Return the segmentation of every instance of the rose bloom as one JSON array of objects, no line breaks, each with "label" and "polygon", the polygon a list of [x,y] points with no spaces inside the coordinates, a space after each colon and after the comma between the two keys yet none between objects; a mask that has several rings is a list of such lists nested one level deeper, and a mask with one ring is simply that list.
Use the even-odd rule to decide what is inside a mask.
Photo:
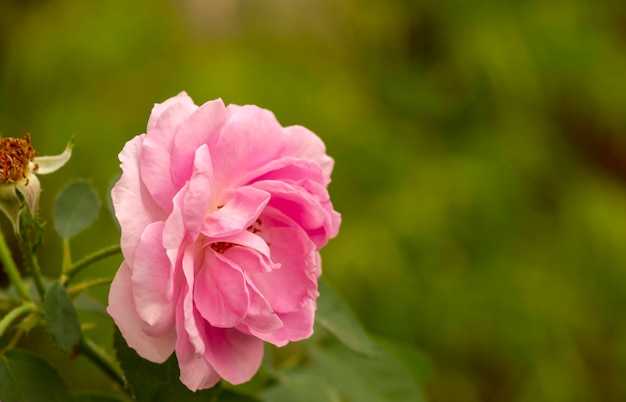
[{"label": "rose bloom", "polygon": [[163,362],[175,351],[180,368],[180,379],[191,391],[211,387],[222,378],[235,385],[250,380],[260,366],[265,342],[280,346],[309,337],[312,333],[318,293],[317,280],[321,273],[320,249],[339,231],[340,215],[333,209],[327,190],[334,161],[325,152],[325,145],[314,133],[301,126],[282,127],[271,112],[255,106],[225,106],[219,98],[197,107],[185,92],[154,106],[148,122],[147,132],[130,140],[119,155],[123,174],[112,190],[112,200],[121,228],[121,246],[124,259],[111,285],[108,310],[128,344],[142,357],[154,362]]}]

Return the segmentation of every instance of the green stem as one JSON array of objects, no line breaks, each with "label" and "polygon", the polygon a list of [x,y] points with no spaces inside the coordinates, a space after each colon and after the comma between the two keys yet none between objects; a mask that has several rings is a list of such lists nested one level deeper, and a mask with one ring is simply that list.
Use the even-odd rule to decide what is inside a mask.
[{"label": "green stem", "polygon": [[70,248],[69,239],[65,238],[62,241],[62,248],[63,252],[62,261],[62,265],[61,269],[62,275],[66,273],[69,269],[71,265],[71,255]]},{"label": "green stem", "polygon": [[101,260],[113,255],[117,254],[121,252],[121,247],[118,245],[113,245],[97,251],[83,258],[69,267],[69,268],[65,273],[65,278],[64,283],[68,283],[74,276],[90,265]]},{"label": "green stem", "polygon": [[18,317],[23,314],[27,312],[34,311],[36,310],[36,306],[31,303],[27,303],[19,306],[12,310],[7,314],[0,320],[0,336],[2,336],[10,324]]},{"label": "green stem", "polygon": [[102,278],[99,278],[82,282],[69,288],[68,288],[67,292],[70,297],[72,297],[77,294],[91,287],[100,285],[109,284],[113,281],[113,277],[106,277]]},{"label": "green stem", "polygon": [[8,277],[10,281],[16,289],[19,296],[24,300],[30,301],[30,296],[23,282],[20,274],[15,263],[8,247],[6,241],[2,232],[0,230],[0,259],[3,264]]},{"label": "green stem", "polygon": [[41,271],[38,261],[32,250],[30,244],[20,241],[20,247],[25,258],[27,264],[33,277],[36,289],[41,300],[43,301],[45,297],[45,288]]},{"label": "green stem", "polygon": [[124,389],[126,389],[126,384],[123,372],[114,364],[109,356],[92,341],[90,339],[83,337],[77,347],[79,351],[91,360]]},{"label": "green stem", "polygon": [[[19,223],[20,232],[18,238],[18,242],[24,256],[26,264],[30,271],[33,277],[36,289],[41,300],[45,300],[45,288],[41,271],[32,243],[31,237],[28,232],[28,226],[34,229],[36,227],[35,231],[38,239],[36,243],[41,243],[41,234],[40,227],[38,226],[36,218],[31,215],[29,210],[26,208]],[[31,222],[29,225],[25,222]]]}]

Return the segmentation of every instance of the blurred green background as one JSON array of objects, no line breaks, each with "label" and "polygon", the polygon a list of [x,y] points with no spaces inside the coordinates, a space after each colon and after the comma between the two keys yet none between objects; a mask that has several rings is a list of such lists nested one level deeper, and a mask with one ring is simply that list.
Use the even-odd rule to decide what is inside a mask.
[{"label": "blurred green background", "polygon": [[[621,1],[570,0],[535,1],[265,0],[132,0],[0,0],[0,134],[21,137],[29,131],[40,155],[60,153],[71,135],[76,140],[75,156],[58,174],[42,177],[41,209],[50,223],[41,259],[51,275],[61,266],[60,241],[50,226],[54,195],[70,178],[90,178],[103,199],[118,168],[117,154],[127,140],[144,131],[151,106],[185,89],[198,104],[221,96],[226,103],[255,104],[272,110],[283,125],[303,124],[323,138],[337,163],[330,190],[336,209],[344,215],[340,235],[323,250],[324,276],[341,293],[371,332],[413,348],[414,369],[429,401],[626,401],[626,135],[626,9]],[[76,257],[117,241],[117,228],[104,209],[95,227],[71,242]],[[116,271],[119,260],[108,260],[96,268],[95,276]],[[94,296],[106,301],[106,288],[93,291]],[[75,380],[88,387],[90,379]]]}]

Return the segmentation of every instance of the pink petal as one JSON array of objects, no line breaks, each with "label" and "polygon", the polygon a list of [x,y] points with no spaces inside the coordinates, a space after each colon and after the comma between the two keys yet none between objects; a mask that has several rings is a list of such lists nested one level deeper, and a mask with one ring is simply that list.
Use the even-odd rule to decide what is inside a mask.
[{"label": "pink petal", "polygon": [[177,323],[177,327],[181,329],[176,342],[176,354],[180,370],[180,379],[190,390],[195,391],[201,389],[210,388],[219,382],[221,378],[219,375],[206,359],[203,354],[196,353],[195,348],[191,343],[184,330],[184,317],[185,315],[182,297],[178,302],[176,319]]},{"label": "pink petal", "polygon": [[270,257],[270,249],[266,241],[261,237],[246,230],[236,233],[236,234],[219,238],[207,238],[206,242],[210,244],[217,242],[231,243],[235,245],[239,245],[245,247],[247,247],[260,253],[264,256],[268,258]]},{"label": "pink petal", "polygon": [[326,177],[330,178],[334,164],[334,160],[326,154],[326,148],[324,143],[316,134],[304,127],[296,125],[287,127],[283,129],[287,136],[287,147],[285,151],[285,155],[306,159],[316,162],[320,166]]},{"label": "pink petal", "polygon": [[138,315],[151,327],[145,331],[153,336],[157,336],[171,329],[174,324],[174,315],[176,302],[173,298],[173,281],[171,265],[162,243],[162,238],[164,222],[154,222],[146,227],[137,246],[132,266],[131,278],[135,305]]},{"label": "pink petal", "polygon": [[138,162],[141,154],[145,135],[136,137],[128,142],[119,155],[123,172],[120,179],[113,188],[111,194],[116,216],[122,228],[121,241],[121,246],[124,257],[132,262],[137,243],[146,226],[153,222],[165,219],[165,213],[153,200],[140,178]]},{"label": "pink petal", "polygon": [[245,316],[248,309],[248,293],[244,278],[240,268],[230,261],[225,259],[213,250],[206,250],[205,259],[201,269],[196,275],[195,281],[194,296],[195,305],[202,317],[208,321],[211,326],[223,328],[231,328],[238,324]]},{"label": "pink petal", "polygon": [[330,179],[324,175],[319,165],[312,161],[290,157],[282,157],[282,158],[274,160],[257,169],[245,173],[241,180],[247,183],[251,183],[263,180],[281,180],[294,182],[306,179],[316,182],[325,187],[329,184]]},{"label": "pink petal", "polygon": [[217,238],[232,235],[241,231],[252,225],[258,217],[270,199],[270,195],[268,192],[251,187],[240,187],[234,193],[231,199],[224,204],[222,208],[214,211],[204,217],[204,225],[202,231],[206,236]]},{"label": "pink petal", "polygon": [[188,189],[184,197],[183,206],[183,216],[186,230],[193,240],[195,241],[204,223],[204,219],[211,202],[212,190],[212,172],[211,161],[209,151],[207,145],[203,145],[195,152],[195,163],[194,172],[188,183]]},{"label": "pink petal", "polygon": [[284,325],[278,315],[274,312],[269,303],[261,293],[256,288],[252,282],[248,282],[249,304],[247,314],[243,323],[247,331],[253,331],[256,333],[267,333],[275,331],[282,327]]},{"label": "pink petal", "polygon": [[305,232],[289,219],[273,209],[268,208],[263,216],[263,229],[259,234],[270,244],[271,260],[281,264],[281,268],[270,272],[254,273],[249,274],[251,280],[265,297],[276,313],[286,313],[296,311],[309,299],[318,297],[317,280],[320,273],[319,256],[315,246],[309,239]]},{"label": "pink petal", "polygon": [[[182,309],[177,312],[177,332],[178,336],[186,336],[197,354],[203,354],[206,346],[205,341],[201,331],[204,320],[200,317],[198,320],[195,313],[196,308],[194,305],[194,294],[195,268],[196,262],[201,261],[202,256],[202,252],[196,244],[192,244],[185,249],[182,261],[182,266],[185,282],[183,297]],[[178,317],[183,317],[182,322],[178,322]]]},{"label": "pink petal", "polygon": [[205,326],[207,345],[205,356],[210,363],[222,378],[233,384],[240,384],[249,381],[259,369],[263,355],[264,346],[263,341],[254,336],[247,335],[236,329],[225,329],[212,327],[208,324]]},{"label": "pink petal", "polygon": [[165,209],[170,209],[173,196],[180,185],[175,185],[171,175],[172,154],[174,150],[174,139],[179,127],[197,108],[192,102],[168,102],[168,107],[163,109],[157,118],[151,120],[149,124],[146,138],[140,161],[142,179],[152,195],[159,205]]},{"label": "pink petal", "polygon": [[123,262],[112,283],[109,294],[107,312],[111,315],[126,341],[130,347],[136,350],[139,355],[148,360],[159,363],[164,362],[170,356],[174,349],[176,340],[176,333],[173,327],[169,332],[156,337],[152,337],[143,332],[147,325],[137,314],[131,287],[131,272],[129,266]]},{"label": "pink petal", "polygon": [[280,328],[270,332],[264,331],[259,331],[257,328],[251,327],[250,333],[265,341],[280,347],[285,345],[289,342],[299,341],[308,338],[313,334],[314,320],[316,305],[314,299],[308,299],[299,310],[289,313],[278,313],[277,317],[285,324]]},{"label": "pink petal", "polygon": [[212,137],[216,137],[219,133],[226,120],[226,109],[221,99],[217,99],[202,105],[181,124],[174,140],[174,145],[172,155],[172,165],[171,170],[173,181],[175,187],[181,187],[192,174],[195,152],[202,144],[207,144],[211,150],[216,149],[211,146]]},{"label": "pink petal", "polygon": [[302,187],[286,182],[274,180],[265,180],[254,183],[254,187],[262,189],[272,194],[272,198],[268,205],[286,215],[303,228],[319,249],[325,245],[330,238],[334,237],[337,233],[340,220],[340,216],[333,209],[332,205],[329,201],[323,202],[316,196],[305,190]]},{"label": "pink petal", "polygon": [[255,187],[266,191],[272,195],[270,205],[274,208],[282,212],[297,223],[304,229],[314,229],[323,226],[327,218],[326,212],[317,198],[300,188],[281,181],[270,180],[253,183]]},{"label": "pink petal", "polygon": [[187,93],[183,91],[173,97],[169,98],[163,102],[154,104],[148,123],[147,128],[148,131],[154,128],[164,111],[173,106],[177,104],[182,104],[186,106],[193,106],[197,107]]},{"label": "pink petal", "polygon": [[213,147],[209,143],[210,149],[217,151],[212,153],[216,188],[221,189],[229,186],[244,185],[238,180],[246,173],[262,166],[281,155],[284,146],[282,128],[271,112],[257,107],[248,105],[240,108],[232,115],[223,127]]},{"label": "pink petal", "polygon": [[[271,261],[269,258],[269,248],[266,256],[251,248],[247,247],[231,247],[224,252],[224,257],[225,257],[233,261],[247,274],[262,272],[269,272],[275,269],[279,269],[281,265]],[[264,241],[261,238],[260,241]]]}]

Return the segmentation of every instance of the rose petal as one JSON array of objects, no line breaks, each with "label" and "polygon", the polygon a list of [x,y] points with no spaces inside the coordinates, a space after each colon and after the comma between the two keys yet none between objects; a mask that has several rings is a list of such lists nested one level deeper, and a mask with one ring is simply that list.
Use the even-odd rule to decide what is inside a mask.
[{"label": "rose petal", "polygon": [[315,246],[309,239],[304,231],[286,217],[282,216],[278,220],[279,214],[275,211],[269,210],[267,215],[262,216],[264,229],[260,234],[264,240],[271,244],[271,260],[281,264],[281,268],[265,273],[250,273],[250,279],[269,302],[276,313],[286,313],[298,310],[307,300],[318,296],[317,287],[317,279],[320,273],[318,253]]},{"label": "rose petal", "polygon": [[259,369],[263,355],[264,348],[263,341],[256,337],[245,334],[236,329],[225,329],[213,327],[207,324],[205,327],[205,335],[207,342],[207,346],[205,356],[210,363],[220,376],[232,384],[240,384],[249,381]]},{"label": "rose petal", "polygon": [[265,341],[280,347],[285,345],[290,342],[300,341],[309,337],[313,334],[315,310],[317,305],[313,299],[307,299],[298,311],[287,313],[278,313],[277,316],[284,324],[282,327],[270,332],[268,331],[260,331],[258,328],[250,327],[250,333]]},{"label": "rose petal", "polygon": [[249,296],[249,305],[245,319],[243,323],[248,331],[253,331],[256,333],[269,333],[275,331],[284,326],[283,322],[271,307],[269,303],[252,282],[248,282],[247,284]]},{"label": "rose petal", "polygon": [[140,161],[142,179],[152,196],[159,205],[166,210],[170,209],[173,196],[181,185],[175,185],[172,176],[172,155],[174,147],[174,138],[180,126],[197,108],[193,103],[185,102],[167,102],[167,107],[162,105],[159,115],[150,122],[144,143]]},{"label": "rose petal", "polygon": [[206,103],[201,106],[183,122],[181,124],[174,139],[174,145],[172,155],[172,162],[171,171],[173,182],[175,187],[181,187],[191,176],[193,168],[195,151],[202,145],[205,144],[209,145],[209,149],[213,149],[211,146],[211,138],[218,135],[226,119],[226,112],[225,107],[221,99],[217,99]]},{"label": "rose petal", "polygon": [[285,150],[285,155],[307,159],[315,162],[319,165],[326,176],[329,180],[333,169],[334,164],[334,160],[326,154],[326,148],[324,143],[316,134],[302,126],[297,125],[286,127],[283,130],[287,136],[286,143],[288,144]]},{"label": "rose petal", "polygon": [[185,312],[182,298],[178,302],[176,319],[177,323],[177,328],[180,328],[176,342],[176,355],[180,369],[180,381],[193,391],[214,386],[221,378],[203,355],[196,353],[195,348],[189,340],[184,329],[184,322]]},{"label": "rose petal", "polygon": [[39,156],[34,158],[34,162],[36,166],[34,172],[38,174],[48,174],[54,172],[59,169],[67,163],[71,157],[72,153],[72,149],[73,143],[69,142],[66,146],[65,150],[61,154],[52,156]]},{"label": "rose petal", "polygon": [[126,341],[130,347],[136,350],[138,354],[144,358],[153,362],[160,363],[164,362],[170,356],[174,349],[176,340],[176,333],[174,328],[158,337],[154,337],[147,335],[144,331],[146,324],[137,313],[132,292],[131,269],[124,261],[111,284],[108,300],[109,304],[106,311],[111,315]]},{"label": "rose petal", "polygon": [[152,130],[156,125],[162,114],[168,109],[176,104],[180,104],[186,107],[192,107],[197,108],[192,99],[188,95],[184,90],[175,96],[170,98],[163,102],[154,104],[149,119],[147,127],[148,131]]},{"label": "rose petal", "polygon": [[214,327],[229,328],[236,326],[245,316],[248,309],[248,294],[245,280],[240,268],[235,264],[225,259],[213,250],[207,250],[202,268],[196,273],[194,293],[195,306],[203,317]]},{"label": "rose petal", "polygon": [[128,141],[119,156],[123,173],[111,192],[112,201],[115,209],[115,214],[122,228],[121,239],[121,247],[124,256],[128,261],[132,261],[137,243],[146,226],[151,223],[165,218],[165,211],[158,206],[154,201],[141,180],[139,174],[139,165],[145,134]]},{"label": "rose petal", "polygon": [[206,213],[212,202],[212,169],[210,156],[207,145],[203,145],[196,151],[194,172],[188,183],[188,189],[185,194],[183,205],[183,216],[186,230],[194,242],[200,232],[203,225]]},{"label": "rose petal", "polygon": [[170,329],[174,324],[174,315],[176,303],[173,288],[174,284],[171,263],[162,244],[164,222],[154,222],[147,226],[138,243],[133,261],[131,278],[135,305],[138,315],[151,327],[145,331],[152,336],[156,336]]},{"label": "rose petal", "polygon": [[220,150],[212,154],[216,189],[223,189],[229,186],[236,186],[246,184],[238,180],[248,172],[258,168],[277,158],[282,152],[284,145],[282,138],[282,128],[271,112],[255,106],[246,105],[238,109],[228,120],[221,130],[213,147],[209,144],[211,149]]},{"label": "rose petal", "polygon": [[207,236],[217,238],[232,235],[244,230],[253,224],[269,201],[271,196],[268,192],[251,187],[240,187],[235,191],[231,199],[223,205],[223,207],[210,213],[204,217],[204,225],[201,231]]},{"label": "rose petal", "polygon": [[203,354],[206,346],[205,337],[203,337],[201,332],[203,324],[203,319],[197,320],[195,315],[194,296],[195,265],[202,260],[202,252],[196,244],[191,244],[185,249],[182,260],[182,267],[186,286],[182,288],[187,290],[182,294],[183,300],[182,309],[178,311],[177,316],[184,317],[180,325],[177,320],[177,330],[178,336],[187,336],[196,353]]}]

